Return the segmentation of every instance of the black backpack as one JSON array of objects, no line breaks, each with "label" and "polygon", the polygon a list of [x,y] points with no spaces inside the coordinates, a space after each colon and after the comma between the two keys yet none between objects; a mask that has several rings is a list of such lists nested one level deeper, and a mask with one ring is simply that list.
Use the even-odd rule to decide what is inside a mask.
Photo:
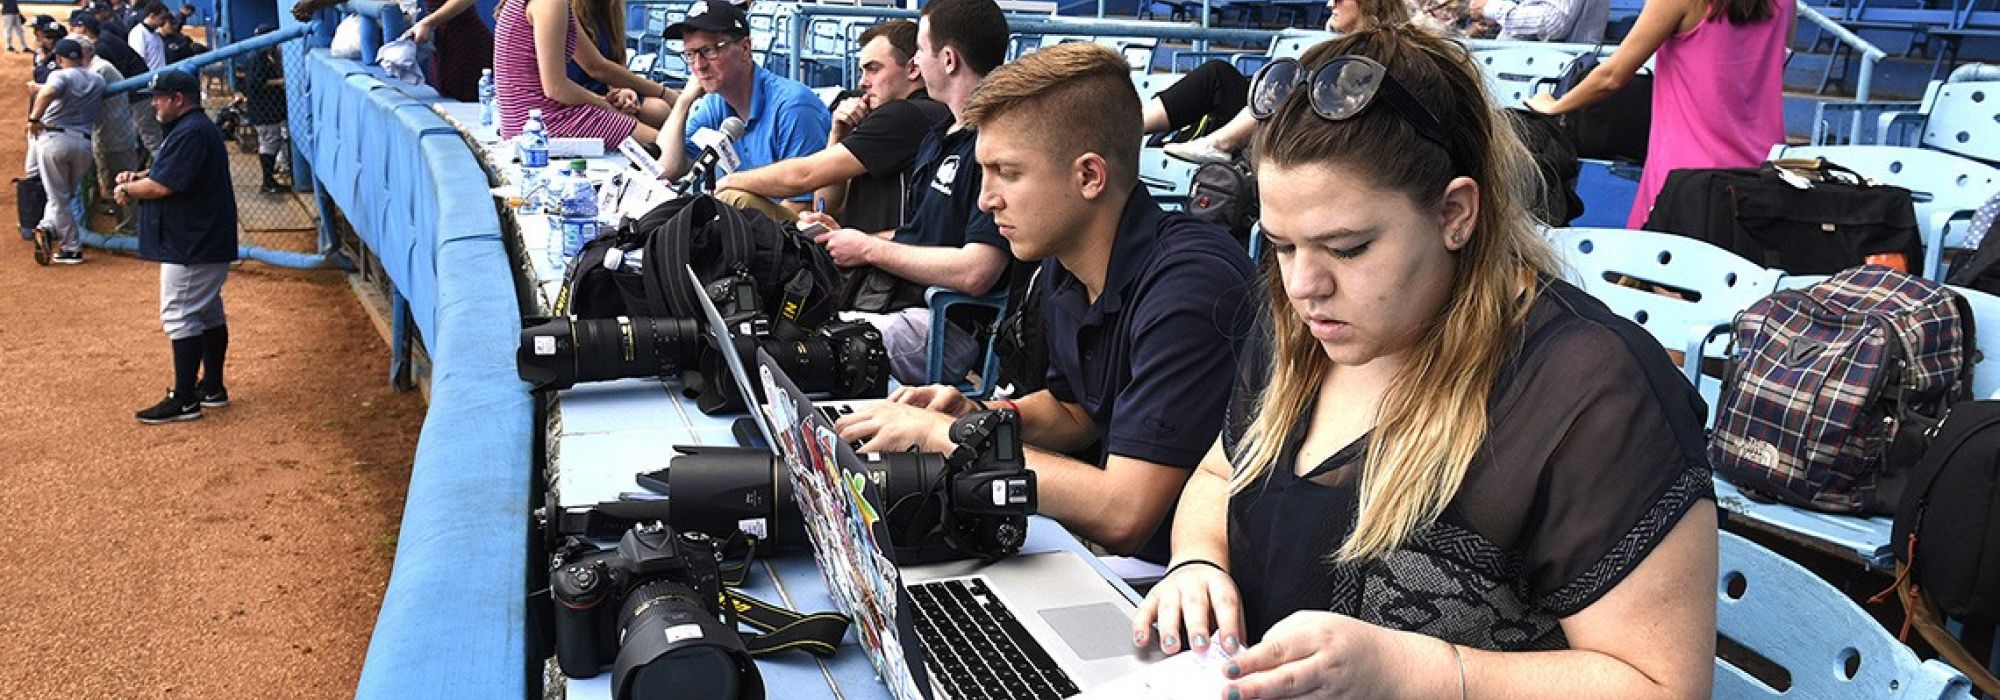
[{"label": "black backpack", "polygon": [[1226,163],[1211,163],[1200,166],[1192,176],[1186,211],[1195,218],[1224,227],[1240,242],[1247,246],[1252,229],[1259,218],[1258,195],[1255,176],[1248,163],[1239,158]]},{"label": "black backpack", "polygon": [[1912,471],[1912,480],[1896,512],[1891,542],[1898,560],[1907,566],[1913,583],[1947,615],[1975,625],[2000,624],[2000,401],[1966,401],[1955,404],[1933,431],[1934,438]]},{"label": "black backpack", "polygon": [[1566,226],[1584,213],[1585,204],[1576,192],[1581,170],[1576,148],[1560,124],[1559,118],[1524,109],[1508,108],[1507,112],[1512,116],[1515,130],[1531,154],[1544,183],[1544,188],[1532,209],[1538,219],[1551,226]]},{"label": "black backpack", "polygon": [[[839,307],[840,275],[828,252],[798,232],[796,225],[779,223],[761,212],[736,209],[704,194],[667,201],[624,228],[590,243],[571,265],[556,311],[584,318],[601,318],[622,315],[695,319],[703,315],[683,269],[691,267],[704,284],[739,273],[753,278],[762,313],[774,323],[793,322],[808,330],[832,320]],[[616,271],[603,266],[614,248],[622,258],[628,251],[643,250],[643,264],[636,274],[622,263]]]},{"label": "black backpack", "polygon": [[[1627,85],[1594,105],[1563,115],[1560,122],[1580,158],[1623,161],[1637,163],[1644,162],[1649,147],[1653,77],[1649,71],[1642,70],[1632,76]],[[1599,64],[1598,53],[1594,50],[1574,58],[1558,82],[1555,93],[1558,97],[1566,94]]]},{"label": "black backpack", "polygon": [[998,377],[992,384],[997,387],[1008,387],[1010,396],[1018,398],[1047,387],[1048,349],[1046,328],[1043,322],[1043,298],[1046,281],[1042,277],[1042,265],[1016,265],[1027,270],[1022,283],[1011,284],[1007,316],[998,326],[995,349],[998,360]]}]

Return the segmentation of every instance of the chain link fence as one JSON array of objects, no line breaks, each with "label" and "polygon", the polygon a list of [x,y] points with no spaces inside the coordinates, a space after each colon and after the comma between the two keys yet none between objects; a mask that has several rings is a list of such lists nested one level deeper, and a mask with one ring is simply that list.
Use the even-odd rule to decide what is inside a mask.
[{"label": "chain link fence", "polygon": [[[283,80],[288,75],[304,75],[303,55],[274,48],[205,66],[201,71],[204,108],[223,133],[230,160],[230,174],[238,209],[241,246],[312,255],[318,251],[319,210],[312,193],[299,191],[292,176],[292,147],[286,123],[287,106]],[[106,197],[100,197],[91,211],[94,231],[113,232],[117,227],[116,207]],[[132,102],[131,109],[151,109],[149,102]]]}]

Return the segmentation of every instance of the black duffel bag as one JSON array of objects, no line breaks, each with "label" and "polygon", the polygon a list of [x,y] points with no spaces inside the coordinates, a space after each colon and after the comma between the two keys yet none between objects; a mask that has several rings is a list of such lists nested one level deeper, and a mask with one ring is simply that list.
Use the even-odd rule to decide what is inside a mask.
[{"label": "black duffel bag", "polygon": [[1922,238],[1918,230],[1911,191],[1900,187],[1870,183],[1851,170],[1821,159],[1763,164],[1755,168],[1687,169],[1670,171],[1643,229],[1678,234],[1708,242],[1761,265],[1796,275],[1829,275],[1870,262],[1922,276]]}]

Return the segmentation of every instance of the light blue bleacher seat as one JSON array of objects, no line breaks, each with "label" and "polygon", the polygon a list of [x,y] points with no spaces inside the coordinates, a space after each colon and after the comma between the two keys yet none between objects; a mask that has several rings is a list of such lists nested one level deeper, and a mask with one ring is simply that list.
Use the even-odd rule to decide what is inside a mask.
[{"label": "light blue bleacher seat", "polygon": [[1839,590],[1800,565],[1726,530],[1719,534],[1719,573],[1717,589],[1717,633],[1782,668],[1789,678],[1789,686],[1782,690],[1771,687],[1729,661],[1718,658],[1713,697],[1724,700],[1760,698],[1811,698],[1815,700],[1872,700],[1884,698],[1970,699],[1970,684],[1960,672],[1941,662],[1921,660]]},{"label": "light blue bleacher seat", "polygon": [[1267,55],[1273,60],[1286,57],[1297,58],[1312,46],[1335,37],[1334,33],[1325,31],[1292,29],[1281,32],[1278,38],[1274,39]]},{"label": "light blue bleacher seat", "polygon": [[1539,93],[1552,93],[1565,70],[1576,57],[1575,53],[1542,46],[1519,46],[1475,51],[1472,56],[1480,65],[1490,91],[1500,107],[1521,107],[1530,96]]},{"label": "light blue bleacher seat", "polygon": [[[1700,391],[1713,413],[1720,383],[1703,380],[1700,368],[1703,357],[1722,359],[1727,351],[1729,326],[1736,314],[1773,290],[1782,273],[1755,264],[1728,251],[1699,240],[1667,233],[1619,229],[1560,228],[1548,230],[1549,238],[1573,274],[1571,281],[1613,310],[1645,328],[1669,350],[1684,353],[1683,372]],[[1620,276],[1695,293],[1699,297],[1691,300],[1622,285],[1616,281]]]},{"label": "light blue bleacher seat", "polygon": [[1920,145],[1990,162],[2000,162],[2000,82],[1945,82],[1927,96]]},{"label": "light blue bleacher seat", "polygon": [[1855,171],[1864,177],[1911,190],[1924,246],[1923,268],[1926,277],[1939,280],[1944,278],[1942,251],[1963,247],[1965,234],[1976,209],[2000,190],[2000,168],[1939,150],[1886,146],[1779,146],[1773,147],[1770,158],[1822,158]]},{"label": "light blue bleacher seat", "polygon": [[[1166,155],[1163,149],[1156,147],[1142,148],[1140,155],[1139,179],[1148,189],[1151,194],[1164,205],[1172,206],[1185,202],[1193,174],[1199,166]],[[1133,78],[1135,87],[1142,103],[1146,102],[1183,77],[1176,74],[1149,74],[1135,71]]]},{"label": "light blue bleacher seat", "polygon": [[[926,293],[926,301],[931,311],[930,341],[927,345],[926,384],[950,384],[971,398],[984,398],[995,390],[998,370],[998,358],[995,346],[1000,324],[1006,315],[1008,294],[1003,281],[994,292],[981,296],[974,296],[952,291],[942,287],[930,287]],[[978,382],[972,382],[963,377],[945,377],[943,372],[945,325],[952,310],[961,307],[990,309],[993,319],[982,326],[982,334],[983,353],[976,370]]]}]

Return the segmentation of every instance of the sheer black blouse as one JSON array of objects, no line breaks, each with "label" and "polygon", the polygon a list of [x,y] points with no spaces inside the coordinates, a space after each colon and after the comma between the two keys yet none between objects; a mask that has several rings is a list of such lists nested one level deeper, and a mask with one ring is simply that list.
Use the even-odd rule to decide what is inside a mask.
[{"label": "sheer black blouse", "polygon": [[[1649,334],[1566,282],[1546,279],[1490,396],[1488,436],[1459,491],[1439,520],[1389,556],[1356,565],[1334,565],[1332,556],[1352,530],[1358,507],[1358,482],[1367,435],[1298,477],[1295,458],[1308,424],[1295,426],[1277,465],[1230,501],[1229,534],[1232,574],[1242,594],[1249,635],[1254,642],[1283,617],[1300,610],[1328,610],[1394,629],[1418,632],[1490,651],[1566,648],[1558,620],[1585,608],[1622,580],[1699,500],[1714,498],[1702,440],[1703,402]],[[1252,412],[1261,381],[1239,382],[1223,440],[1232,457]],[[1263,348],[1251,348],[1244,358],[1268,358]]]}]

